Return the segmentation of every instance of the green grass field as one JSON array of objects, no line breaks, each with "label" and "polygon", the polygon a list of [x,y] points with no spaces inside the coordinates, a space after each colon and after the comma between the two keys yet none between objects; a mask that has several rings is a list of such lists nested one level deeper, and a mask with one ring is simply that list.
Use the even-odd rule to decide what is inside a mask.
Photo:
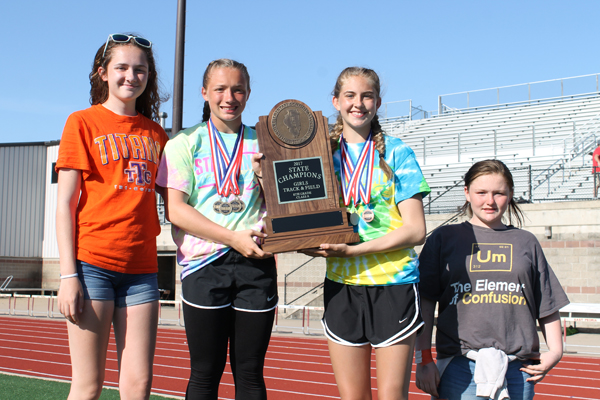
[{"label": "green grass field", "polygon": [[[10,375],[0,374],[0,399],[7,400],[65,400],[68,396],[70,384],[68,383]],[[119,400],[119,394],[117,390],[104,388],[99,400]],[[166,397],[151,395],[150,400],[164,400],[169,398]]]}]

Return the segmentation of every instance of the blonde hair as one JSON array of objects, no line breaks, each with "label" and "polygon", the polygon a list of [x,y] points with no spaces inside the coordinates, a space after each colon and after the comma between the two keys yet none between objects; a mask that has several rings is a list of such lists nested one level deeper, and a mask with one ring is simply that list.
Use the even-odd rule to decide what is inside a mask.
[{"label": "blonde hair", "polygon": [[[378,99],[381,99],[381,87],[380,80],[376,72],[371,69],[360,67],[348,67],[342,71],[338,77],[332,93],[338,99],[343,86],[347,79],[351,77],[358,76],[365,78],[372,87]],[[384,159],[386,150],[384,132],[379,122],[378,116],[376,114],[371,122],[371,126],[372,138],[376,148],[380,155],[379,166],[390,181],[393,177],[393,172]],[[337,149],[339,140],[343,130],[343,119],[339,113],[337,119],[330,133],[330,140],[333,152]]]},{"label": "blonde hair", "polygon": [[[247,84],[247,89],[250,89],[250,77],[246,67],[244,64],[234,60],[224,58],[211,61],[205,70],[203,77],[203,88],[207,90],[210,79],[210,76],[213,70],[217,68],[231,68],[239,70],[242,74],[246,80]],[[210,107],[208,101],[205,101],[203,108],[202,122],[208,121],[210,117]]]}]

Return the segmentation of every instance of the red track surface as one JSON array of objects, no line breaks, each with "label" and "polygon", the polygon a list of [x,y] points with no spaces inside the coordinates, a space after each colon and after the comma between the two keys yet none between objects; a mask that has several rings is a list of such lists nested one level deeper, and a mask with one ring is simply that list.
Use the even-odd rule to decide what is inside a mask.
[{"label": "red track surface", "polygon": [[[267,355],[265,371],[265,377],[270,400],[335,399],[339,398],[329,359],[326,342],[323,338],[301,338],[273,335]],[[0,372],[69,381],[71,373],[66,325],[64,321],[47,319],[7,317],[0,317]],[[562,360],[541,383],[536,386],[536,400],[577,399],[581,400],[600,399],[600,358],[565,356]],[[154,369],[153,393],[174,396],[184,396],[189,374],[189,358],[184,330],[160,328],[158,338]],[[105,386],[117,386],[117,365],[114,341],[112,337],[109,347]],[[220,399],[234,399],[234,390],[231,372],[228,365],[220,386]],[[416,388],[413,373],[410,389],[410,398],[429,400],[429,397]],[[373,388],[377,382],[373,377]],[[374,373],[375,363],[374,359],[372,366]]]}]

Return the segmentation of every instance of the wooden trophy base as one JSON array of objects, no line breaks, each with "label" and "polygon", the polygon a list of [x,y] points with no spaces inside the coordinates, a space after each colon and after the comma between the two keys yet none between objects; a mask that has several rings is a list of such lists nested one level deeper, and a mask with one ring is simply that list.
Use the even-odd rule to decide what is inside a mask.
[{"label": "wooden trophy base", "polygon": [[359,234],[354,232],[353,227],[347,224],[347,218],[345,210],[339,209],[320,213],[302,214],[293,215],[286,217],[273,218],[267,217],[265,221],[268,227],[267,232],[271,232],[268,237],[263,240],[262,250],[273,253],[279,253],[319,247],[322,243],[329,243],[333,244],[342,243],[354,243],[359,241]]}]

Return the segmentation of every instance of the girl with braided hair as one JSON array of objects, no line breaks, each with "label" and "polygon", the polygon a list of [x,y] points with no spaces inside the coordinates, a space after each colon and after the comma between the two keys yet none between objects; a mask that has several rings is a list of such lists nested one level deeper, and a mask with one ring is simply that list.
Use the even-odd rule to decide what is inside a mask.
[{"label": "girl with braided hair", "polygon": [[322,321],[328,341],[331,359],[341,399],[371,399],[371,352],[374,347],[377,360],[378,399],[407,399],[413,352],[416,334],[423,324],[420,315],[417,285],[419,279],[417,254],[412,247],[423,243],[425,238],[425,220],[421,198],[430,192],[412,150],[399,139],[384,135],[376,114],[381,102],[379,76],[368,68],[350,67],[341,72],[334,87],[332,103],[340,113],[331,134],[334,167],[342,188],[342,201],[352,215],[350,219],[360,237],[360,242],[353,245],[341,244],[321,244],[318,249],[304,250],[304,254],[327,257],[327,272],[324,287],[325,314]]}]

